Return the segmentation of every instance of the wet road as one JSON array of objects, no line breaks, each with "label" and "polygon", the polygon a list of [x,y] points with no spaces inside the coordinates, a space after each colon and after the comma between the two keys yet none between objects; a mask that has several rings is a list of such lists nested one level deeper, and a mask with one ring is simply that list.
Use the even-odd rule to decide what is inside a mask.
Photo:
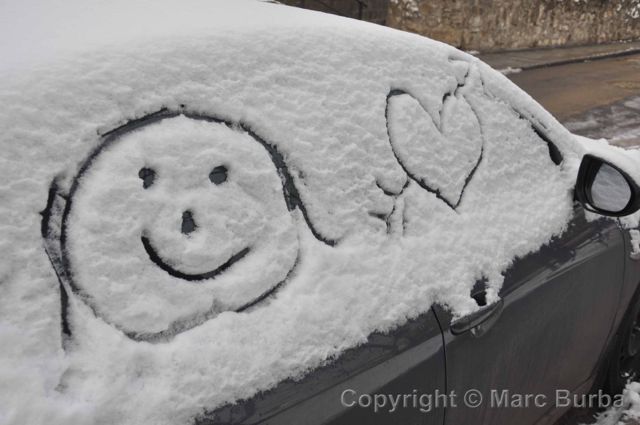
[{"label": "wet road", "polygon": [[640,145],[640,55],[628,56],[528,70],[507,76],[513,81],[530,94],[573,132],[589,137],[597,138],[604,137],[621,146],[631,146]]}]

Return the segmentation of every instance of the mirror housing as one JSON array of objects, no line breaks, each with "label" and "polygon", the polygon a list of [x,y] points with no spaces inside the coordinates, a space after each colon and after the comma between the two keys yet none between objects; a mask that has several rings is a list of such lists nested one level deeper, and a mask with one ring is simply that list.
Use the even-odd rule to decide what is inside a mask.
[{"label": "mirror housing", "polygon": [[586,154],[583,158],[579,170],[575,190],[575,196],[586,210],[606,216],[617,217],[629,215],[640,209],[640,188],[628,174],[612,163],[590,154]]}]

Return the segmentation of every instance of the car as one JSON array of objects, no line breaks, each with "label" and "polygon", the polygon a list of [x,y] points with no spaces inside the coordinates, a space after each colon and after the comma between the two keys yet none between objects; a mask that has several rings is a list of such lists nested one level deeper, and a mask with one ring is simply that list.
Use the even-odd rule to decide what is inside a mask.
[{"label": "car", "polygon": [[609,407],[640,370],[638,323],[640,315],[640,153],[573,135],[508,79],[473,56],[433,40],[371,24],[267,2],[219,0],[48,3],[2,4],[0,91],[2,227],[0,289],[0,417],[8,423],[235,424],[492,424],[552,424],[573,407]]}]

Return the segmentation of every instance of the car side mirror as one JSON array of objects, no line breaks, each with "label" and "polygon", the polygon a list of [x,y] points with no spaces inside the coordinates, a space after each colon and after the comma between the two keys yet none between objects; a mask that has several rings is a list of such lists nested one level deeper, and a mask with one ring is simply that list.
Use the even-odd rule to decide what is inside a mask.
[{"label": "car side mirror", "polygon": [[575,191],[576,197],[586,210],[603,215],[616,217],[625,216],[633,213],[640,208],[640,189],[629,175],[613,164],[595,156],[588,154],[583,157],[579,170]]}]

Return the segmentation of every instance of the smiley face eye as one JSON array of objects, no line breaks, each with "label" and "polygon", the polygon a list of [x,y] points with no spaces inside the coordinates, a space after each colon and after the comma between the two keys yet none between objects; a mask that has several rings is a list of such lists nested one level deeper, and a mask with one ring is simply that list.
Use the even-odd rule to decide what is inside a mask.
[{"label": "smiley face eye", "polygon": [[138,174],[139,178],[143,181],[143,188],[146,189],[150,187],[154,183],[156,175],[156,173],[153,169],[146,167],[144,167],[140,169]]},{"label": "smiley face eye", "polygon": [[227,180],[227,175],[228,171],[227,167],[226,167],[222,165],[221,166],[217,166],[210,172],[209,177],[210,181],[215,184],[219,185],[223,183]]}]

